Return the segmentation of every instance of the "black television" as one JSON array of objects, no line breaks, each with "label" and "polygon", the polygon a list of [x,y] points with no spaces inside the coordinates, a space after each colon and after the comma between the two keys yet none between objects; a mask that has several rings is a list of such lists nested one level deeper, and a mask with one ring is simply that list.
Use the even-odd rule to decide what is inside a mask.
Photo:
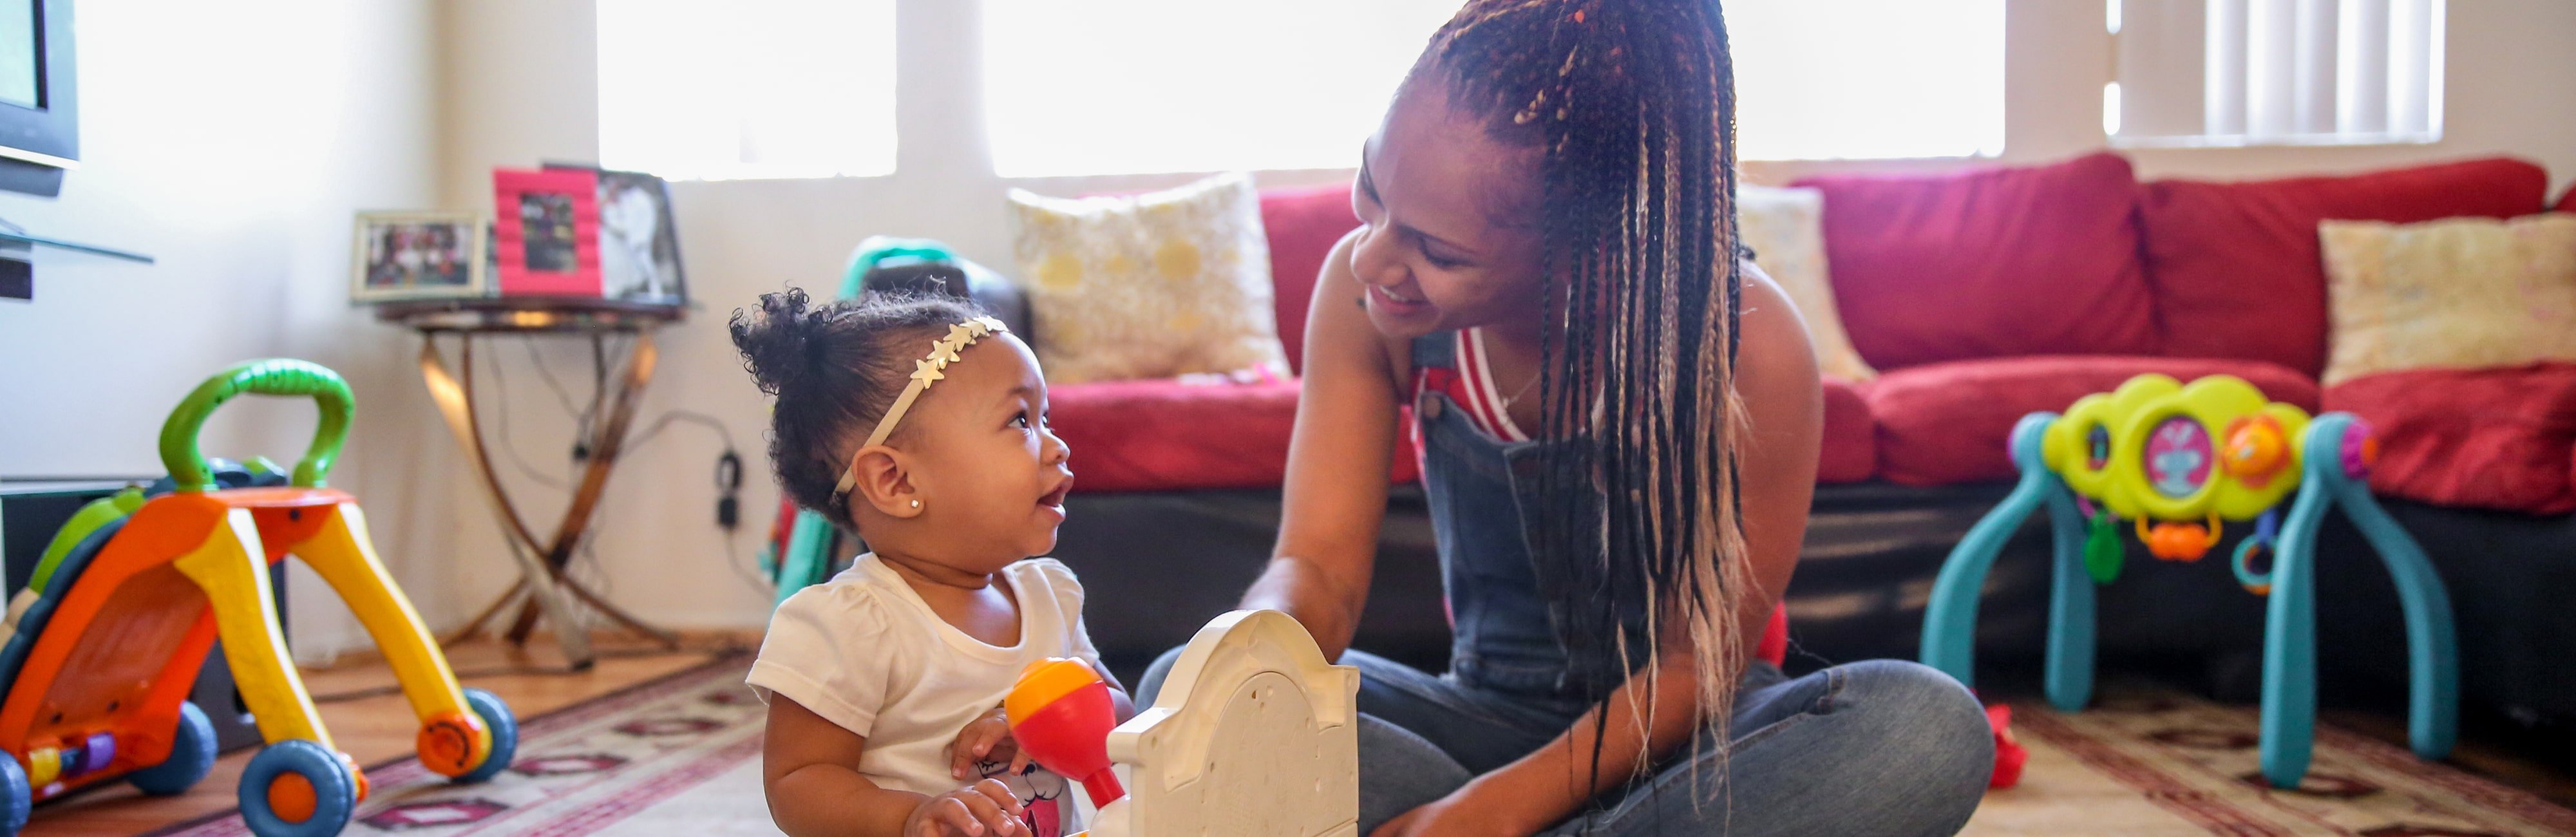
[{"label": "black television", "polygon": [[73,0],[0,0],[0,190],[52,197],[59,194],[65,171],[78,161],[78,129],[72,13]]}]

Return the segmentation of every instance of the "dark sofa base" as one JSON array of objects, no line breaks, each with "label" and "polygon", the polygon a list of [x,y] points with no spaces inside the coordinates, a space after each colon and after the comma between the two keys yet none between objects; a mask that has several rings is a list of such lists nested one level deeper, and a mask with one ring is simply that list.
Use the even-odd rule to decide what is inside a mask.
[{"label": "dark sofa base", "polygon": [[[1086,624],[1110,667],[1131,680],[1158,652],[1186,641],[1206,619],[1231,608],[1270,556],[1278,517],[1277,490],[1075,494],[1055,554],[1079,572],[1089,593]],[[2415,535],[2450,590],[2460,641],[2463,701],[2472,712],[2499,714],[2523,725],[2576,725],[2576,668],[2558,656],[2576,644],[2576,516],[2544,518],[2386,501],[2389,512]],[[1790,591],[1792,671],[1861,659],[1916,657],[1924,603],[1948,550],[2009,490],[2004,484],[1920,488],[1864,483],[1820,487],[1800,565]],[[2203,689],[2224,698],[2251,699],[2258,685],[2265,601],[2238,586],[2223,560],[2248,527],[2233,527],[2211,558],[2190,564],[2154,560],[2132,541],[2121,578],[2098,591],[2098,649],[2104,668],[2198,668]],[[2406,668],[2402,616],[2386,573],[2350,522],[2331,514],[2319,541],[2319,652],[2330,699],[2373,689],[2355,703],[2402,701]],[[1448,641],[1435,548],[1420,490],[1403,487],[1391,497],[1369,601],[1354,646],[1435,671],[1445,665]],[[2022,672],[2034,665],[2045,642],[2048,553],[2044,516],[2036,516],[2012,538],[1987,581],[1978,624],[1979,671]]]}]

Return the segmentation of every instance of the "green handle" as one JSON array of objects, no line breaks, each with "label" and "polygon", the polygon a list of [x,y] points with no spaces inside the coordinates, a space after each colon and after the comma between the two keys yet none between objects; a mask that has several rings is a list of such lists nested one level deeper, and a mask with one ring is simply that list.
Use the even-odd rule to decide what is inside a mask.
[{"label": "green handle", "polygon": [[951,261],[955,258],[952,252],[935,240],[898,238],[886,236],[874,236],[862,242],[845,274],[840,299],[857,299],[862,289],[864,274],[886,260],[902,257],[918,258],[924,261]]},{"label": "green handle", "polygon": [[161,457],[180,492],[201,492],[214,487],[209,465],[199,451],[197,437],[203,423],[224,402],[241,393],[281,396],[312,396],[321,414],[312,445],[294,469],[292,484],[301,487],[321,487],[343,444],[354,412],[354,399],[344,380],[333,370],[310,362],[292,359],[271,359],[240,363],[206,380],[187,396],[164,424],[160,442]]}]

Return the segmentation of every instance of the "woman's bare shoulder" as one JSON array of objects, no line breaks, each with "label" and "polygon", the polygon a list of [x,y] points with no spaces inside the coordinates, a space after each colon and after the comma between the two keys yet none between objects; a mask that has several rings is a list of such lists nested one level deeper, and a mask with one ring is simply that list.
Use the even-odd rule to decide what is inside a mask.
[{"label": "woman's bare shoulder", "polygon": [[1364,289],[1351,268],[1351,252],[1363,230],[1355,228],[1336,242],[1325,259],[1309,309],[1307,369],[1310,374],[1315,370],[1316,340],[1355,341],[1364,338],[1373,350],[1375,365],[1384,370],[1387,385],[1398,388],[1411,377],[1411,341],[1383,334],[1369,321],[1364,300]]}]

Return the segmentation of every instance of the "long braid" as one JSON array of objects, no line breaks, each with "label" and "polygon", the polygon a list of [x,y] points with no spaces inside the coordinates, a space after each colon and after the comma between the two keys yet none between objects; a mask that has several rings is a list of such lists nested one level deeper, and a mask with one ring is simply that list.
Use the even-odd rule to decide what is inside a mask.
[{"label": "long braid", "polygon": [[1596,701],[1659,658],[1660,638],[1679,635],[1696,651],[1694,670],[1703,710],[1722,723],[1732,705],[1732,674],[1745,656],[1736,628],[1737,596],[1751,587],[1741,530],[1735,444],[1745,422],[1732,382],[1739,309],[1731,67],[1721,13],[1715,0],[1472,0],[1434,36],[1416,70],[1442,72],[1454,106],[1482,117],[1495,137],[1541,148],[1545,280],[1541,301],[1540,437],[1549,440],[1533,478],[1552,507],[1530,515],[1532,544],[1554,627],[1575,667],[1575,681]]}]

